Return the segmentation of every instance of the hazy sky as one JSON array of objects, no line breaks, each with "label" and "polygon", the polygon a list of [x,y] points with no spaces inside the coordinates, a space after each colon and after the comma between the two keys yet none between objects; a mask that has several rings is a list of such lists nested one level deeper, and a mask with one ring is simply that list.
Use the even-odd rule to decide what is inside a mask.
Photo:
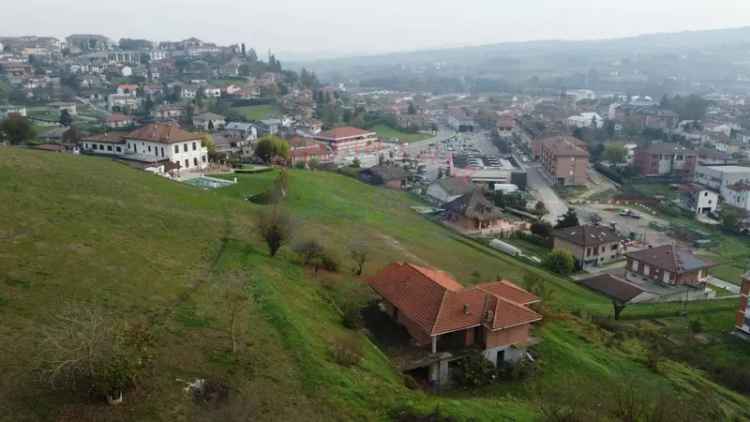
[{"label": "hazy sky", "polygon": [[271,48],[283,57],[318,54],[329,56],[411,50],[433,47],[474,45],[508,41],[548,39],[584,39],[617,37],[646,33],[721,28],[750,25],[750,1],[745,0],[456,0],[228,0],[4,0],[0,10],[0,35],[36,34],[63,37],[71,33],[100,33],[115,39],[123,37],[142,37],[154,40],[174,40],[193,36],[223,44],[245,42],[262,53]]}]

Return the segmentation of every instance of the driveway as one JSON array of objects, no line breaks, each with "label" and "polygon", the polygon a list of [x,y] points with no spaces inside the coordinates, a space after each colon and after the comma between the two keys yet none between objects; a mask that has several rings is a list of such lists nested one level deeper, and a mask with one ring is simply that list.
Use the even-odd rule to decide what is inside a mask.
[{"label": "driveway", "polygon": [[543,202],[549,213],[544,218],[544,220],[554,225],[568,210],[568,206],[554,191],[546,179],[542,174],[538,164],[527,165],[527,181],[528,187],[534,197]]}]

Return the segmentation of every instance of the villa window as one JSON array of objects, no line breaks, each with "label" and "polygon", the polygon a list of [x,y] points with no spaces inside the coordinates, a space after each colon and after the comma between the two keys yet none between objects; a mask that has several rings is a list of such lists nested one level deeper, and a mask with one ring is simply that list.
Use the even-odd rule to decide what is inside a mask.
[{"label": "villa window", "polygon": [[199,165],[198,163],[198,159],[196,158],[194,158],[194,166],[198,166]]},{"label": "villa window", "polygon": [[120,153],[122,152],[121,147],[117,146],[119,147],[116,147],[116,152]]},{"label": "villa window", "polygon": [[189,168],[189,160],[187,159],[184,160],[185,166],[187,168]]},{"label": "villa window", "polygon": [[196,142],[194,142],[192,143],[193,151],[197,150],[197,147]]},{"label": "villa window", "polygon": [[184,144],[183,145],[183,152],[187,152],[188,150],[188,144],[186,143]]},{"label": "villa window", "polygon": [[179,146],[177,145],[175,145],[174,150],[175,153],[179,153]]}]

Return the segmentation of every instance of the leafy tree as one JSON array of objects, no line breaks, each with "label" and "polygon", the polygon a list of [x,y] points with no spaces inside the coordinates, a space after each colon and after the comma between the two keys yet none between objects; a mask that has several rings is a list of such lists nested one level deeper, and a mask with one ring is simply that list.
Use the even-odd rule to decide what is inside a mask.
[{"label": "leafy tree", "polygon": [[301,243],[294,248],[295,252],[303,259],[303,264],[307,266],[312,266],[315,274],[317,274],[324,261],[326,254],[325,248],[316,240],[308,240]]},{"label": "leafy tree", "polygon": [[75,126],[71,126],[68,130],[63,133],[62,138],[63,143],[71,145],[79,143],[82,139],[82,135],[79,129]]},{"label": "leafy tree", "polygon": [[251,63],[255,63],[258,61],[258,57],[256,52],[254,48],[251,48],[248,53],[247,56],[249,62]]},{"label": "leafy tree", "polygon": [[270,163],[274,158],[279,157],[288,160],[289,156],[289,146],[286,141],[274,135],[266,135],[258,141],[255,150],[255,155],[266,163]]},{"label": "leafy tree", "polygon": [[580,225],[578,217],[576,212],[574,208],[569,208],[567,212],[559,219],[555,228],[559,229],[571,227],[575,227]]},{"label": "leafy tree", "polygon": [[627,157],[627,149],[623,145],[619,144],[609,144],[605,147],[604,156],[604,160],[614,163],[622,163],[626,161]]},{"label": "leafy tree", "polygon": [[291,220],[288,214],[275,205],[272,210],[261,214],[259,221],[259,229],[261,236],[266,243],[269,249],[270,256],[274,257],[280,248],[289,241],[292,231],[292,225]]},{"label": "leafy tree", "polygon": [[741,221],[745,217],[745,213],[741,209],[725,205],[724,205],[720,211],[720,215],[721,227],[726,231],[734,233],[738,232]]},{"label": "leafy tree", "polygon": [[354,272],[358,276],[362,275],[364,268],[366,262],[369,254],[369,250],[367,242],[361,240],[352,243],[349,249],[350,255],[356,266]]},{"label": "leafy tree", "polygon": [[65,110],[62,110],[60,115],[59,122],[62,125],[66,127],[70,127],[73,122],[73,118],[72,117],[67,109],[63,109]]},{"label": "leafy tree", "polygon": [[202,133],[200,137],[202,146],[207,148],[209,157],[213,159],[216,157],[216,145],[212,135],[206,133]]},{"label": "leafy tree", "polygon": [[554,250],[544,259],[543,264],[549,270],[558,274],[565,275],[572,273],[575,269],[575,259],[570,252],[563,250]]},{"label": "leafy tree", "polygon": [[546,222],[538,221],[531,224],[530,229],[531,232],[536,235],[543,238],[549,238],[551,235],[553,230],[552,225]]},{"label": "leafy tree", "polygon": [[35,135],[34,129],[30,122],[25,117],[15,114],[8,117],[0,123],[0,132],[4,133],[9,142],[14,145],[20,144],[31,140]]}]

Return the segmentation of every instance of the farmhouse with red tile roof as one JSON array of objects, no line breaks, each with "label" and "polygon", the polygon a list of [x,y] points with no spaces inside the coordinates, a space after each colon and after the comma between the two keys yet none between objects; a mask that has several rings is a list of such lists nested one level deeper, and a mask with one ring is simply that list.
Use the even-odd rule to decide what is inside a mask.
[{"label": "farmhouse with red tile roof", "polygon": [[[446,351],[477,349],[495,365],[505,362],[516,362],[526,356],[526,348],[529,344],[532,324],[541,320],[541,316],[528,306],[540,301],[536,296],[508,281],[500,281],[465,287],[445,272],[408,263],[392,263],[368,280],[369,285],[382,299],[381,308],[394,320],[405,327],[417,346],[428,348],[433,356]],[[440,362],[434,362],[436,369],[431,368],[431,381],[440,382]]]}]

